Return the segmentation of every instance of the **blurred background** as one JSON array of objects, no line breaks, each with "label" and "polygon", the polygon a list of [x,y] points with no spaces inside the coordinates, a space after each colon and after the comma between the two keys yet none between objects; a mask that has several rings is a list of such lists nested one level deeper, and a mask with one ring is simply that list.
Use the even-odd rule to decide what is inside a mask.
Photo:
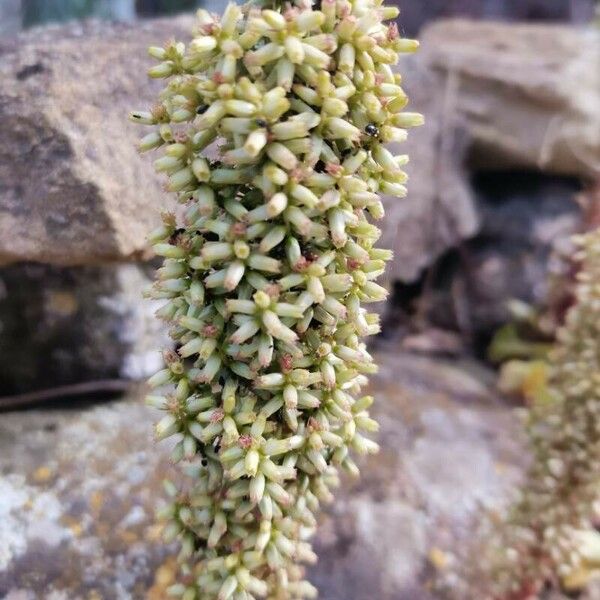
[{"label": "blurred background", "polygon": [[[5,34],[14,33],[18,30],[53,22],[62,22],[93,17],[116,21],[132,21],[138,18],[180,13],[202,7],[219,12],[227,3],[223,0],[2,0],[0,4],[1,32]],[[432,0],[425,2],[417,0],[402,2],[401,26],[407,35],[416,35],[422,26],[434,19],[456,16],[509,21],[565,22],[583,23],[591,19],[594,12],[594,0]]]},{"label": "blurred background", "polygon": [[[426,600],[444,597],[433,583],[441,572],[450,582],[458,547],[469,543],[482,510],[504,505],[527,464],[515,409],[533,403],[544,394],[547,370],[545,359],[571,298],[573,278],[571,235],[600,226],[600,32],[597,2],[587,0],[403,0],[398,24],[403,34],[421,39],[422,51],[399,62],[413,110],[425,113],[426,125],[412,133],[403,150],[411,154],[409,198],[387,201],[381,245],[396,253],[384,283],[392,293],[381,311],[384,332],[371,344],[382,370],[372,381],[383,453],[366,465],[360,482],[345,482],[335,504],[325,512],[315,545],[321,559],[310,575],[325,600]],[[143,379],[159,368],[167,336],[153,315],[156,305],[141,298],[156,265],[144,241],[168,201],[147,158],[138,156],[134,145],[142,131],[127,122],[128,110],[150,107],[161,85],[147,80],[147,45],[188,38],[196,6],[221,11],[222,0],[0,0],[0,411],[0,599],[160,599],[173,577],[172,549],[163,546],[153,513],[168,467],[168,443],[155,447],[151,427],[156,415],[143,405]],[[590,575],[568,592],[587,599],[600,598]]]}]

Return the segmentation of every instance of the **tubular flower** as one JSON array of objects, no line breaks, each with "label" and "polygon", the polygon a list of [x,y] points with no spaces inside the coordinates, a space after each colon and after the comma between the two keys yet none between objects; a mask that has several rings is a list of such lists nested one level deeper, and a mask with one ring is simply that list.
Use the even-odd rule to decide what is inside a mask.
[{"label": "tubular flower", "polygon": [[[150,295],[167,301],[157,315],[169,323],[176,350],[164,351],[165,367],[149,380],[155,390],[146,401],[165,412],[156,427],[157,438],[177,437],[172,456],[187,476],[181,487],[166,483],[172,502],[161,511],[167,540],[180,539],[181,580],[169,590],[187,600],[299,599],[316,597],[316,590],[303,578],[302,564],[316,560],[308,540],[314,532],[319,504],[331,501],[339,467],[354,475],[359,471],[351,455],[376,453],[378,445],[366,437],[378,427],[367,413],[373,399],[360,393],[375,368],[362,338],[380,331],[377,315],[368,313],[362,305],[384,299],[387,291],[375,282],[392,253],[374,246],[381,232],[370,220],[384,217],[379,193],[404,196],[406,156],[395,156],[382,143],[404,141],[407,128],[421,124],[421,115],[402,111],[408,101],[393,68],[401,52],[414,52],[418,43],[401,38],[393,21],[399,11],[374,0],[323,0],[319,11],[304,2],[266,7],[229,5],[220,19],[200,9],[192,42],[150,48],[150,54],[160,62],[148,74],[169,80],[153,109],[131,113],[131,120],[154,127],[140,142],[140,151],[162,149],[153,166],[168,177],[167,189],[175,193],[182,207],[179,215],[163,214],[163,225],[149,237],[157,254],[165,258]],[[208,159],[202,152],[216,142],[220,159]]]}]

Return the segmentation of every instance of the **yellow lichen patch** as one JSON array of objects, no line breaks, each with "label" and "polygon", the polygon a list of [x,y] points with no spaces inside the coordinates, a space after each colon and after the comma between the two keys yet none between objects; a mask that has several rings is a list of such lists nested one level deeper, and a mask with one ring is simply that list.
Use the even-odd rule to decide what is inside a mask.
[{"label": "yellow lichen patch", "polygon": [[49,482],[53,475],[53,471],[47,466],[39,466],[34,472],[32,476],[35,482],[41,484]]},{"label": "yellow lichen patch", "polygon": [[175,580],[177,569],[176,562],[174,559],[170,558],[157,569],[152,587],[148,591],[147,596],[148,600],[163,600],[167,588],[173,584]]},{"label": "yellow lichen patch", "polygon": [[89,502],[91,510],[97,513],[102,509],[104,502],[104,494],[100,491],[95,491],[91,494]]},{"label": "yellow lichen patch", "polygon": [[545,361],[537,360],[532,361],[510,360],[503,364],[501,368],[498,384],[500,391],[504,393],[518,396],[526,401],[529,405],[538,405],[550,402],[552,399],[548,384],[549,372],[549,365]]},{"label": "yellow lichen patch", "polygon": [[448,565],[449,559],[448,554],[436,547],[432,547],[428,555],[429,562],[438,570],[444,570]]},{"label": "yellow lichen patch", "polygon": [[497,462],[495,463],[494,464],[494,468],[497,474],[501,475],[505,473],[507,469],[507,465],[505,463]]},{"label": "yellow lichen patch", "polygon": [[153,542],[160,542],[164,528],[164,524],[160,523],[151,526],[147,528],[145,537],[148,541]]},{"label": "yellow lichen patch", "polygon": [[82,524],[76,519],[72,517],[67,515],[62,518],[62,522],[66,525],[75,537],[79,537],[84,533],[84,528]]},{"label": "yellow lichen patch", "polygon": [[138,541],[139,537],[138,536],[135,532],[128,530],[123,530],[119,532],[120,539],[121,538],[126,544],[131,544]]},{"label": "yellow lichen patch", "polygon": [[572,571],[562,579],[562,584],[565,590],[569,592],[579,591],[585,588],[593,580],[600,578],[600,570],[596,567],[591,567],[584,563],[578,568]]},{"label": "yellow lichen patch", "polygon": [[525,398],[531,402],[539,403],[547,397],[548,393],[548,374],[549,368],[548,364],[543,361],[531,361],[528,369],[522,384],[522,392]]},{"label": "yellow lichen patch", "polygon": [[95,533],[98,538],[105,540],[113,538],[113,533],[114,533],[112,525],[104,522],[96,522],[95,529]]},{"label": "yellow lichen patch", "polygon": [[64,291],[51,291],[47,297],[47,307],[51,312],[61,316],[69,316],[76,312],[78,305],[77,298],[72,293]]}]

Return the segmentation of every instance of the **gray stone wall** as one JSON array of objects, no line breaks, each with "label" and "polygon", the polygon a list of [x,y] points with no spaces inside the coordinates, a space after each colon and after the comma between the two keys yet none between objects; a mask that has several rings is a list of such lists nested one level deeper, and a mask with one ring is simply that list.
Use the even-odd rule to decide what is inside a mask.
[{"label": "gray stone wall", "polygon": [[21,28],[22,22],[22,11],[21,0],[0,0],[0,36],[9,35],[17,32]]}]

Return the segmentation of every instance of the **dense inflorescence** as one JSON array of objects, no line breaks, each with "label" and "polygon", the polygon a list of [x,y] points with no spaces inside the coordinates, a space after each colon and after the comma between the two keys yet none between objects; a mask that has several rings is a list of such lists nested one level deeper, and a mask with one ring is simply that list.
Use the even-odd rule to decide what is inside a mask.
[{"label": "dense inflorescence", "polygon": [[[149,380],[157,390],[147,401],[167,413],[156,426],[157,438],[177,437],[172,460],[183,463],[185,485],[166,484],[173,501],[160,513],[167,519],[166,538],[181,540],[181,580],[169,590],[187,600],[315,597],[317,591],[304,579],[301,564],[316,560],[308,540],[315,529],[315,514],[321,503],[331,501],[338,466],[353,475],[359,472],[350,455],[376,453],[378,445],[365,436],[378,428],[367,412],[373,398],[360,394],[369,374],[376,369],[361,338],[379,332],[378,316],[367,312],[362,304],[384,300],[387,291],[376,282],[392,252],[373,246],[381,233],[369,218],[380,219],[384,213],[379,193],[404,197],[406,156],[394,156],[383,144],[405,140],[408,127],[421,124],[421,115],[402,111],[408,102],[393,67],[400,52],[413,52],[418,44],[398,36],[396,7],[384,7],[376,0],[323,0],[318,11],[305,2],[267,7],[228,5],[221,19],[200,9],[193,41],[149,49],[158,62],[149,75],[169,79],[155,108],[130,115],[133,121],[155,127],[140,143],[140,150],[164,149],[154,168],[168,175],[167,189],[177,194],[182,214],[164,214],[162,227],[150,236],[156,253],[166,258],[150,295],[167,301],[157,314],[169,323],[176,350],[164,352],[166,367]],[[207,159],[205,150],[216,142],[219,159]]]},{"label": "dense inflorescence", "polygon": [[558,334],[555,347],[550,356],[551,375],[547,403],[532,407],[528,416],[528,432],[533,452],[532,466],[517,502],[502,520],[487,525],[488,537],[483,547],[478,549],[472,581],[479,588],[478,597],[499,600],[526,600],[536,598],[546,584],[564,584],[570,587],[586,581],[589,564],[597,563],[600,556],[600,541],[593,528],[600,512],[600,323],[600,230],[576,238],[577,259],[580,263],[574,301]]}]

